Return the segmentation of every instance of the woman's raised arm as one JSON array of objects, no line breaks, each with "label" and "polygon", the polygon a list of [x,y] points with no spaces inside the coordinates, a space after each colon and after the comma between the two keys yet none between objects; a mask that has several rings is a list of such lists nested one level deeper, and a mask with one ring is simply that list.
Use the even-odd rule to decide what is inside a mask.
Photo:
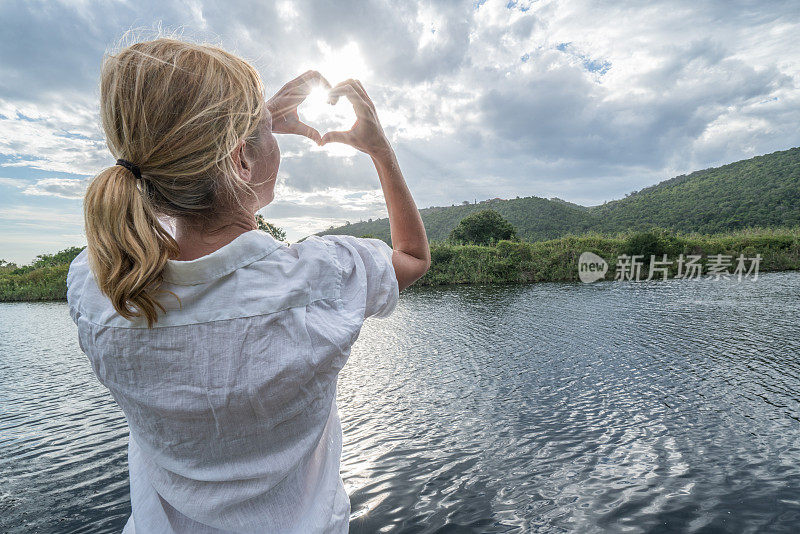
[{"label": "woman's raised arm", "polygon": [[330,92],[332,104],[341,96],[347,97],[354,107],[357,119],[350,131],[334,131],[326,133],[319,142],[320,146],[330,142],[337,142],[347,144],[369,155],[375,164],[386,202],[389,217],[393,254],[393,264],[400,291],[424,275],[430,267],[430,253],[427,235],[418,210],[402,174],[395,154],[381,127],[374,105],[359,81],[350,79],[333,87]]}]

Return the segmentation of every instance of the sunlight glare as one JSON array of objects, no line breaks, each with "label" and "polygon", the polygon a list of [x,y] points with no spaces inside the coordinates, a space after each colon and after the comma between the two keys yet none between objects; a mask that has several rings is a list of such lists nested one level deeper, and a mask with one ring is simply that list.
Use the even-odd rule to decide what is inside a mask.
[{"label": "sunlight glare", "polygon": [[[333,86],[347,79],[357,79],[365,83],[370,79],[371,74],[356,42],[352,41],[337,50],[322,41],[318,41],[317,45],[319,56],[304,63],[302,70],[318,70]],[[347,130],[351,128],[356,118],[351,103],[345,98],[340,98],[335,106],[327,103],[328,92],[321,86],[314,89],[298,109],[301,119],[315,128],[322,134],[332,130]],[[333,156],[349,157],[356,153],[355,149],[339,144],[330,144],[321,148]]]},{"label": "sunlight glare", "polygon": [[298,109],[298,112],[304,121],[318,129],[321,133],[332,130],[348,130],[353,124],[355,120],[355,115],[352,106],[346,98],[341,98],[335,106],[328,103],[328,91],[320,85],[312,91]]},{"label": "sunlight glare", "polygon": [[352,41],[340,49],[334,49],[325,42],[320,41],[316,44],[321,55],[315,68],[333,85],[350,78],[358,79],[365,83],[371,77],[371,72],[361,54],[358,44]]}]

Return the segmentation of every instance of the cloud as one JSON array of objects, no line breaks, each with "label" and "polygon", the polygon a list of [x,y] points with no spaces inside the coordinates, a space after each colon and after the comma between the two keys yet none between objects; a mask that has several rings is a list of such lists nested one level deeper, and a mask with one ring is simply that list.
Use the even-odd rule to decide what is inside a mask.
[{"label": "cloud", "polygon": [[64,198],[77,199],[83,198],[87,185],[89,180],[81,179],[49,178],[40,180],[34,184],[26,187],[23,193],[30,195],[50,195]]},{"label": "cloud", "polygon": [[0,219],[5,220],[14,220],[18,221],[27,220],[46,220],[58,223],[81,224],[83,223],[82,215],[70,212],[44,213],[37,209],[30,206],[20,205],[4,206],[0,207]]},{"label": "cloud", "polygon": [[27,186],[27,182],[18,178],[0,177],[0,185],[17,188],[23,188]]},{"label": "cloud", "polygon": [[0,97],[0,156],[6,156],[17,160],[3,164],[7,167],[25,167],[47,171],[88,174],[94,174],[102,167],[112,164],[113,160],[97,128],[93,126],[90,109],[76,105],[62,105],[51,103],[33,104],[26,102],[14,103],[4,99]]},{"label": "cloud", "polygon": [[[750,5],[671,0],[637,3],[583,0],[386,2],[285,0],[276,3],[235,0],[228,2],[160,0],[131,3],[82,2],[41,4],[20,1],[0,3],[0,163],[0,174],[35,173],[23,184],[0,181],[13,191],[78,199],[88,177],[113,163],[99,125],[97,83],[102,55],[133,25],[136,30],[127,39],[146,38],[160,25],[189,37],[213,41],[253,62],[271,91],[306,69],[314,67],[335,77],[360,76],[377,107],[386,132],[393,143],[418,206],[447,205],[466,199],[539,195],[594,205],[680,173],[800,145],[800,54],[795,37],[800,31],[800,13],[793,2],[761,2]],[[351,150],[320,148],[305,140],[281,137],[283,185],[266,213],[285,222],[290,233],[319,230],[334,222],[381,216],[385,209],[381,201],[362,202],[350,194],[376,191],[379,184],[369,157]]]}]

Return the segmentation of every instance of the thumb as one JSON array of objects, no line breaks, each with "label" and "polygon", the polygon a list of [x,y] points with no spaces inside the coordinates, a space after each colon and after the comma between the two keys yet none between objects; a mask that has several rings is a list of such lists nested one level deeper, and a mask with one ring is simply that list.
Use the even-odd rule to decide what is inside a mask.
[{"label": "thumb", "polygon": [[335,142],[342,143],[350,145],[352,144],[351,137],[351,132],[347,131],[330,131],[325,134],[321,139],[320,146],[324,145],[330,142]]},{"label": "thumb", "polygon": [[297,126],[297,132],[298,134],[309,138],[319,145],[321,137],[318,131],[312,127],[300,121]]}]

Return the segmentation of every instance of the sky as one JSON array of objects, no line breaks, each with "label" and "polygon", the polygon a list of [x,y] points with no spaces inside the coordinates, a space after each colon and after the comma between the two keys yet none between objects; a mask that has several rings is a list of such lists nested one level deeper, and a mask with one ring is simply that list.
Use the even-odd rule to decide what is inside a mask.
[{"label": "sky", "polygon": [[[127,44],[164,35],[218,45],[246,59],[260,72],[270,97],[284,83],[308,69],[317,69],[333,84],[348,78],[360,79],[371,96],[419,208],[518,196],[556,197],[584,205],[601,204],[673,176],[800,145],[800,5],[794,1],[519,1],[338,2],[202,0],[70,1],[0,1],[0,258],[23,265],[38,255],[85,243],[81,198],[90,179],[115,161],[105,143],[99,120],[99,72],[103,55]],[[261,212],[285,230],[291,242],[332,225],[387,216],[376,172],[368,156],[342,145],[319,147],[305,138],[277,135],[282,155],[275,200]],[[353,121],[354,114],[344,101],[333,108],[309,101],[299,108],[301,117],[323,130]]]}]

